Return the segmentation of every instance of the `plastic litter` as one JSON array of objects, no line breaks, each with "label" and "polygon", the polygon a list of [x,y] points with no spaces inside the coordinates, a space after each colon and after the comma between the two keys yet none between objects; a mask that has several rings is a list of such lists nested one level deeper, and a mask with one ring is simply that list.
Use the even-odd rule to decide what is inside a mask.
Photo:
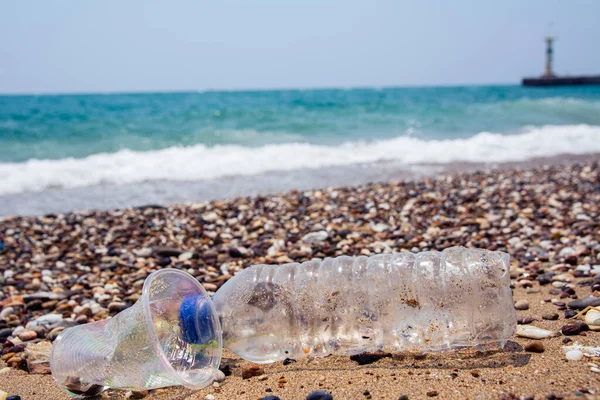
[{"label": "plastic litter", "polygon": [[349,355],[378,350],[393,352],[420,351],[437,351],[473,347],[485,350],[501,348],[516,331],[516,317],[509,285],[509,256],[505,253],[454,247],[441,252],[403,253],[353,258],[348,256],[277,266],[257,265],[242,271],[223,285],[211,300],[195,278],[179,270],[165,269],[152,273],[145,282],[142,297],[135,305],[110,319],[67,329],[54,342],[51,364],[52,373],[58,385],[72,394],[83,396],[95,394],[108,387],[138,390],[177,385],[198,389],[211,383],[219,365],[222,345],[246,360],[258,363],[269,363],[287,358],[318,357],[330,354]]}]

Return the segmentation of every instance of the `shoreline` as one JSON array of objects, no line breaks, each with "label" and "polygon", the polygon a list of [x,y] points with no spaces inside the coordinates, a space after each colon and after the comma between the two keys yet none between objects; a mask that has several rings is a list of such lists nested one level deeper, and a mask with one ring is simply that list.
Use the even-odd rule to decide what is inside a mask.
[{"label": "shoreline", "polygon": [[184,206],[200,202],[213,201],[224,201],[241,197],[282,195],[286,192],[296,190],[320,190],[329,188],[358,186],[373,183],[392,183],[402,181],[411,181],[458,173],[487,172],[503,169],[526,169],[546,166],[600,160],[600,153],[589,154],[563,154],[547,157],[538,157],[523,161],[498,162],[490,163],[462,162],[415,164],[400,164],[395,161],[356,164],[334,167],[273,172],[247,176],[237,175],[197,181],[176,181],[156,180],[123,185],[112,184],[87,186],[79,188],[58,189],[50,189],[39,192],[28,192],[0,195],[0,202],[3,206],[0,210],[0,218],[8,216],[31,216],[71,212],[104,211],[155,204],[163,206]]},{"label": "shoreline", "polygon": [[[570,302],[592,295],[599,297],[600,274],[592,266],[600,264],[600,156],[569,157],[548,166],[544,160],[516,163],[501,169],[492,166],[485,172],[465,172],[459,164],[455,173],[410,181],[401,181],[247,197],[185,205],[71,213],[33,217],[0,217],[2,292],[0,306],[12,325],[23,325],[48,313],[61,314],[62,325],[103,319],[134,303],[139,296],[143,279],[153,271],[167,266],[186,270],[199,279],[209,292],[214,292],[234,273],[255,263],[275,264],[342,255],[375,254],[385,252],[438,250],[456,245],[505,251],[511,255],[511,281],[514,286],[514,300],[527,302],[527,309],[516,311],[522,325],[531,325],[557,332],[570,323],[565,317]],[[414,398],[456,398],[501,399],[553,396],[557,398],[596,398],[600,392],[600,373],[592,372],[586,362],[598,360],[567,361],[561,348],[565,338],[589,346],[599,345],[600,332],[585,331],[572,336],[559,336],[540,340],[543,353],[525,351],[534,340],[514,337],[505,351],[465,359],[452,354],[431,354],[421,358],[384,358],[367,365],[358,365],[348,357],[305,358],[284,366],[281,362],[261,366],[266,378],[241,379],[242,371],[251,364],[226,351],[221,366],[228,365],[232,373],[218,386],[195,391],[177,387],[149,391],[148,399],[205,399],[208,394],[217,399],[254,399],[273,394],[283,399],[303,399],[313,390],[331,391],[335,399],[398,399],[402,394]],[[37,375],[15,370],[0,372],[0,390],[29,399],[66,399],[48,375]],[[18,299],[21,295],[51,292],[58,293],[59,299]],[[305,240],[307,233],[324,231],[328,235],[317,242]],[[125,399],[126,391],[108,391],[101,398]],[[49,339],[52,328],[35,333]]]}]

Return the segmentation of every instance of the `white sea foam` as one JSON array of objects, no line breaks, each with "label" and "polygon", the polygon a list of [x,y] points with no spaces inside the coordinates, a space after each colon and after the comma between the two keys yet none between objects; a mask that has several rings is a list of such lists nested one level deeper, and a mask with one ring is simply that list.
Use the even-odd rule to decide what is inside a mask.
[{"label": "white sea foam", "polygon": [[369,142],[350,142],[337,146],[327,146],[298,143],[275,144],[258,147],[247,147],[231,145],[211,147],[200,145],[188,147],[174,147],[162,150],[143,152],[124,150],[114,153],[102,153],[79,159],[70,158],[57,160],[31,160],[21,163],[0,163],[0,194],[40,191],[50,188],[71,188],[105,183],[114,184],[127,184],[151,180],[172,180],[179,181],[208,179],[234,175],[252,175],[272,171],[283,171],[307,168],[319,168],[389,160],[408,165],[427,163],[520,161],[532,158],[562,154],[582,154],[600,152],[600,126],[573,125],[559,126],[527,127],[522,133],[510,135],[484,132],[465,139],[425,140],[421,138],[403,136],[392,139]]}]

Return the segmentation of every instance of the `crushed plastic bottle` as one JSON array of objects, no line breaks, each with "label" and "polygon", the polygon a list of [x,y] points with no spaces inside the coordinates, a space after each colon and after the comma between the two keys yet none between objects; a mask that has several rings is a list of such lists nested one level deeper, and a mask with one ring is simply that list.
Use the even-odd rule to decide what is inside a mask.
[{"label": "crushed plastic bottle", "polygon": [[516,330],[516,315],[509,286],[509,256],[505,253],[454,247],[441,252],[405,253],[353,258],[344,256],[336,258],[275,266],[260,265],[245,269],[227,282],[218,290],[211,302],[197,280],[181,271],[165,269],[152,273],[146,281],[140,301],[114,318],[65,330],[54,343],[51,364],[52,373],[59,386],[75,395],[86,395],[106,388],[150,389],[173,385],[181,385],[196,389],[210,384],[220,362],[221,345],[248,361],[263,363],[308,356],[349,355],[378,350],[393,352],[420,351],[437,351],[471,347],[484,349],[501,348]]}]

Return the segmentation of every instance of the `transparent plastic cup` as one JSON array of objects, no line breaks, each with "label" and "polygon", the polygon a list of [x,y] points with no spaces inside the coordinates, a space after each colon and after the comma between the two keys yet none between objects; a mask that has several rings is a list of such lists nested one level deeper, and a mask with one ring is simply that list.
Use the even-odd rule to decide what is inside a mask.
[{"label": "transparent plastic cup", "polygon": [[[164,269],[151,274],[144,283],[142,296],[136,304],[112,318],[75,327],[64,330],[53,343],[50,365],[53,376],[58,386],[70,395],[84,397],[96,395],[106,388],[137,390],[152,389],[169,386],[180,385],[193,389],[199,389],[211,384],[220,363],[222,346],[221,329],[214,306],[199,282],[187,273],[173,269]],[[193,317],[199,331],[193,332],[182,329],[184,319]]]}]

